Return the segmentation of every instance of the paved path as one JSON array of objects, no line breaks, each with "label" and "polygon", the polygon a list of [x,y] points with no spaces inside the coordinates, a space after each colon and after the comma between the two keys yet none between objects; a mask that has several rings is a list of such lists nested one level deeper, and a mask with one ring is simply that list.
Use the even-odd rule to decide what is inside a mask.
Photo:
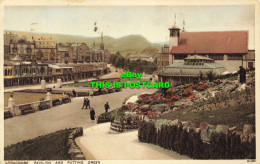
[{"label": "paved path", "polygon": [[[4,128],[5,146],[26,140],[34,138],[41,135],[45,135],[55,131],[71,127],[81,126],[85,128],[95,125],[95,123],[91,123],[89,114],[89,110],[82,110],[83,98],[81,97],[72,98],[72,102],[68,104],[62,104],[64,105],[54,107],[50,109],[26,115],[18,116],[8,119],[4,120]],[[96,110],[96,116],[104,112],[104,104],[107,100],[109,102],[111,109],[114,109],[122,106],[122,102],[127,98],[135,94],[139,95],[140,94],[146,92],[154,92],[154,89],[132,89],[128,88],[124,89],[120,92],[98,96],[90,97],[90,101],[91,105]]]},{"label": "paved path", "polygon": [[138,137],[138,130],[116,134],[109,134],[110,123],[103,123],[84,129],[84,135],[76,140],[84,154],[88,159],[95,160],[154,160],[163,160],[186,159],[191,159],[187,156],[181,155],[173,151],[167,150],[155,145],[139,142]]}]

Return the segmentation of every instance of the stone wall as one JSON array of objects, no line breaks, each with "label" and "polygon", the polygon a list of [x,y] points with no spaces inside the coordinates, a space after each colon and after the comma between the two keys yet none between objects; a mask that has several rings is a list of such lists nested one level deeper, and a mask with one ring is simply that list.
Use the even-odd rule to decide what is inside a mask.
[{"label": "stone wall", "polygon": [[67,143],[68,149],[68,155],[70,156],[71,160],[85,160],[85,158],[81,150],[77,144],[76,145],[75,138],[76,138],[83,135],[83,128],[81,127],[76,127],[74,131],[69,134]]},{"label": "stone wall", "polygon": [[130,130],[138,129],[138,124],[141,119],[141,116],[135,115],[127,115],[123,118],[119,119],[115,119],[111,121],[111,124],[110,129],[117,132],[122,132]]},{"label": "stone wall", "polygon": [[201,123],[200,128],[196,128],[192,122],[181,122],[178,120],[171,121],[167,120],[154,120],[152,121],[144,120],[139,123],[138,132],[138,137],[141,142],[144,142],[158,145],[166,149],[172,150],[178,152],[178,153],[187,155],[195,159],[255,159],[256,157],[255,153],[256,153],[254,126],[250,125],[244,125],[243,132],[237,131],[225,125],[210,125],[206,123]]}]

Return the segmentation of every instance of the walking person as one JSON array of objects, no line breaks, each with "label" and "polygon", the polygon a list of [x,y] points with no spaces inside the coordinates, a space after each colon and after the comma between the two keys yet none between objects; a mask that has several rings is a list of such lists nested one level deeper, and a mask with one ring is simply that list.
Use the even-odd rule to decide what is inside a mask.
[{"label": "walking person", "polygon": [[89,108],[90,110],[90,101],[87,97],[86,99],[86,108]]},{"label": "walking person", "polygon": [[92,108],[91,107],[90,113],[90,117],[92,121],[92,124],[94,122],[95,118],[95,110]]},{"label": "walking person", "polygon": [[238,67],[241,69],[238,71],[240,75],[240,82],[241,84],[246,83],[246,71],[243,67],[243,66]]},{"label": "walking person", "polygon": [[107,101],[105,105],[104,104],[105,109],[105,113],[109,112],[108,111],[109,108],[110,110],[110,107]]},{"label": "walking person", "polygon": [[87,106],[87,100],[84,96],[82,111],[84,109],[84,105],[86,110]]},{"label": "walking person", "polygon": [[76,92],[73,88],[72,93],[75,98],[76,96]]}]

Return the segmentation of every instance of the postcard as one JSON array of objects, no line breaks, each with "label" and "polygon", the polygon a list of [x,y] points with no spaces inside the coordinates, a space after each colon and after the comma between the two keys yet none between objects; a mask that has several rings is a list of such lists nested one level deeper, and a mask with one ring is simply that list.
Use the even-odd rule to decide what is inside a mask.
[{"label": "postcard", "polygon": [[66,164],[92,164],[133,162],[142,163],[203,162],[260,162],[257,158],[257,124],[259,120],[256,116],[257,80],[256,75],[258,59],[259,31],[259,5],[257,1],[229,1],[223,2],[211,1],[205,2],[173,1],[51,1],[1,1],[1,64],[2,71],[1,132],[1,159],[2,163]]}]

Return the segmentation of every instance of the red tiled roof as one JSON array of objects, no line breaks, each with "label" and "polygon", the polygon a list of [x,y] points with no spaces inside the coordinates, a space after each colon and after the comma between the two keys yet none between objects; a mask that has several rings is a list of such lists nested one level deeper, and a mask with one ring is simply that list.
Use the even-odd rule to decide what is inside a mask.
[{"label": "red tiled roof", "polygon": [[216,53],[247,53],[248,51],[248,44],[247,31],[234,31],[230,32],[184,32],[180,33],[179,44],[178,46],[172,48],[171,53],[176,54],[192,54],[196,53],[200,54],[207,53],[205,54]]}]

